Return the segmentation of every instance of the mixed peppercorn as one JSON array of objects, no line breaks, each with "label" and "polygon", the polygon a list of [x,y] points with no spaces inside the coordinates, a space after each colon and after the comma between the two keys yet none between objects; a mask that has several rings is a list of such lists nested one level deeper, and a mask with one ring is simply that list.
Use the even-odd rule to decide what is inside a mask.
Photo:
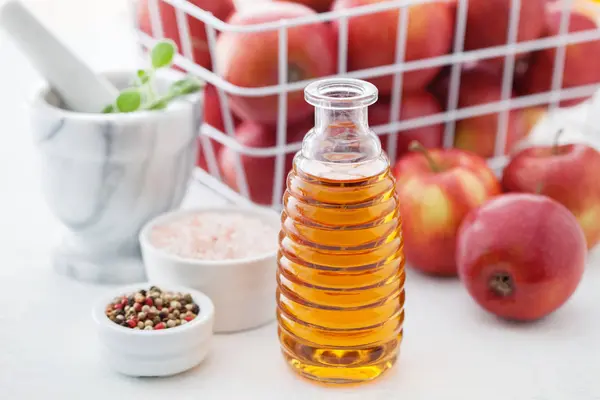
[{"label": "mixed peppercorn", "polygon": [[135,293],[115,298],[106,308],[105,314],[112,321],[119,325],[136,330],[156,330],[172,328],[185,324],[194,319],[199,314],[200,308],[193,300],[191,295],[177,292],[166,292],[155,286],[151,286],[149,290],[140,290]]}]

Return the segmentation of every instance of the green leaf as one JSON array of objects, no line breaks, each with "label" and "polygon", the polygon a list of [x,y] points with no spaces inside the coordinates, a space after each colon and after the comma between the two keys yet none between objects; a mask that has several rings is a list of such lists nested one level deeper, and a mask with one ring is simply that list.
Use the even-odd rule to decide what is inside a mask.
[{"label": "green leaf", "polygon": [[184,89],[185,90],[187,83],[185,79],[183,80],[179,80],[175,82],[173,82],[169,88],[169,93],[177,95],[181,93]]},{"label": "green leaf", "polygon": [[158,110],[165,109],[168,105],[168,99],[160,99],[150,104],[145,108],[148,110]]},{"label": "green leaf", "polygon": [[197,91],[201,89],[204,85],[202,82],[194,78],[184,78],[186,79],[179,80],[173,83],[172,84],[169,89],[169,92],[176,95],[183,95],[192,93]]},{"label": "green leaf", "polygon": [[139,81],[142,85],[147,83],[150,79],[150,77],[148,73],[144,70],[138,70],[137,72],[137,76]]},{"label": "green leaf", "polygon": [[174,56],[177,51],[177,47],[175,43],[171,40],[163,40],[155,45],[152,50],[151,54],[151,58],[152,66],[156,69],[162,68],[170,66],[173,61]]},{"label": "green leaf", "polygon": [[115,106],[111,104],[112,105],[107,105],[102,111],[102,113],[108,114],[109,113],[114,113],[116,111]]},{"label": "green leaf", "polygon": [[133,88],[122,90],[116,101],[116,105],[117,109],[121,112],[132,112],[138,110],[142,102],[142,98],[141,94],[137,89]]}]

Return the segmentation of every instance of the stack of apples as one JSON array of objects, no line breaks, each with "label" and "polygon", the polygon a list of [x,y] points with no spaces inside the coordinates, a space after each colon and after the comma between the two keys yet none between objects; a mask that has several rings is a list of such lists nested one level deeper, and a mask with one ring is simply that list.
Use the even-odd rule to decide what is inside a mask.
[{"label": "stack of apples", "polygon": [[[406,260],[410,267],[433,276],[458,276],[470,295],[485,309],[507,319],[535,320],[554,312],[569,299],[582,279],[587,251],[600,241],[600,182],[596,175],[600,168],[600,153],[580,143],[529,148],[513,155],[500,180],[488,166],[485,159],[494,155],[499,113],[457,120],[454,149],[442,149],[443,126],[438,124],[399,133],[394,170],[402,215]],[[209,50],[205,24],[188,16],[194,63],[217,73],[233,85],[254,88],[279,84],[278,31],[219,33],[213,54]],[[214,86],[206,86],[204,121],[224,133],[225,127],[221,101],[226,97],[233,113],[233,127],[236,140],[243,145],[258,148],[275,146],[279,107],[277,96],[245,97],[217,91]],[[188,0],[231,25],[251,25],[382,3],[389,0],[277,0],[253,3],[237,11],[232,0]],[[335,21],[288,28],[287,82],[295,82],[337,74],[338,25]],[[353,71],[395,64],[400,11],[395,9],[348,19],[347,70]],[[404,61],[413,61],[442,56],[454,51],[457,0],[441,0],[409,7]],[[449,68],[437,67],[403,73],[400,111],[400,121],[438,114],[448,109]],[[511,0],[468,0],[464,52],[504,45],[508,34]],[[247,179],[251,200],[262,205],[271,203],[275,162],[274,157],[253,157],[239,154],[213,140],[220,176],[231,188],[238,189],[235,165],[239,156]],[[491,58],[460,66],[460,85],[457,92],[458,108],[471,107],[501,100],[504,58]],[[516,53],[516,67],[510,96],[530,95],[550,91],[556,51],[550,48],[530,53]],[[522,0],[516,41],[521,42],[558,35],[563,1]],[[600,83],[600,45],[600,40],[566,45],[562,89]],[[302,91],[287,93],[286,143],[298,143],[313,125],[313,109],[304,101]],[[509,111],[505,148],[508,153],[545,112],[545,106]],[[379,89],[380,101],[368,111],[371,126],[390,123],[393,76],[382,76],[371,80]],[[163,34],[181,46],[175,10],[170,4],[159,1]],[[577,3],[569,19],[569,32],[597,29],[596,18]],[[148,0],[139,0],[138,19],[140,29],[152,35]],[[586,99],[562,101],[566,108]],[[292,154],[286,157],[285,168],[291,169]],[[208,168],[200,151],[199,167]],[[382,143],[385,150],[387,135],[382,135]]]},{"label": "stack of apples", "polygon": [[404,246],[407,265],[432,276],[458,276],[472,297],[487,311],[508,319],[526,321],[539,319],[559,309],[574,293],[583,276],[587,250],[600,242],[600,181],[596,178],[600,165],[600,152],[584,144],[559,144],[559,131],[555,145],[528,148],[514,154],[499,180],[483,158],[469,151],[458,149],[427,149],[415,141],[411,153],[400,158],[394,169],[403,224]]},{"label": "stack of apples", "polygon": [[[240,87],[255,88],[279,84],[278,51],[278,31],[250,32],[218,32],[216,48],[210,55],[205,24],[194,17],[188,16],[194,62]],[[279,0],[238,2],[246,6],[236,8],[232,0],[188,0],[193,4],[211,13],[217,18],[234,25],[251,25],[311,16],[321,12],[335,11],[383,3],[390,0]],[[294,82],[334,75],[338,72],[338,20],[288,28],[287,38],[287,82]],[[400,10],[392,9],[348,19],[347,71],[354,71],[395,64]],[[446,55],[454,51],[457,0],[439,0],[409,7],[406,31],[405,61],[417,61]],[[279,109],[278,96],[246,97],[228,93],[226,97],[232,111],[235,137],[243,145],[251,147],[270,147],[275,145]],[[449,65],[410,71],[403,74],[399,115],[401,121],[442,113],[447,109]],[[506,45],[512,0],[468,0],[464,52]],[[262,205],[271,203],[275,164],[274,158],[240,155],[212,140],[222,180],[234,189],[239,189],[235,166],[239,156],[245,172],[251,200]],[[472,107],[501,100],[504,58],[492,58],[461,66],[458,107]],[[535,52],[515,54],[517,63],[511,96],[530,95],[550,90],[556,50],[550,48]],[[558,35],[562,1],[522,0],[516,41],[523,42]],[[567,45],[562,83],[563,88],[600,83],[600,57],[586,56],[600,53],[600,40]],[[494,155],[499,113],[457,120],[454,146],[488,158]],[[312,125],[313,109],[304,101],[302,90],[287,94],[287,143],[298,143]],[[509,111],[505,149],[508,153],[545,112],[545,106]],[[410,141],[418,140],[427,148],[442,147],[444,126],[435,124],[399,132],[396,153],[390,158],[397,159],[407,153]],[[369,112],[371,127],[390,123],[393,76],[381,76],[370,80],[379,88],[380,100]],[[219,130],[225,131],[220,99],[215,88],[209,85],[206,92],[205,122]],[[171,4],[158,0],[163,33],[181,47],[176,12]],[[597,29],[594,16],[577,5],[570,15],[569,32]],[[141,31],[152,34],[148,0],[138,0],[138,21]],[[207,170],[206,160],[201,150],[198,165]],[[561,106],[572,106],[583,99],[564,101]],[[290,170],[293,154],[286,156],[286,168]],[[383,148],[387,149],[387,133],[381,135]]]}]

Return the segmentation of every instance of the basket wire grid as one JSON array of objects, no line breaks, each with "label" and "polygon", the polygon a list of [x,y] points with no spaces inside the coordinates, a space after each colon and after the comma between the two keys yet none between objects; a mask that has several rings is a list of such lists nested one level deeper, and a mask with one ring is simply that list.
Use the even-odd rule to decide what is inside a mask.
[{"label": "basket wire grid", "polygon": [[[284,187],[285,161],[286,155],[301,149],[301,143],[286,143],[287,118],[287,93],[304,89],[312,80],[287,82],[287,36],[289,28],[321,22],[338,22],[338,57],[337,76],[365,79],[393,75],[393,85],[389,123],[370,127],[378,134],[388,134],[387,152],[393,164],[395,160],[397,137],[402,131],[441,123],[445,124],[444,147],[452,147],[454,142],[455,124],[457,120],[499,112],[494,156],[487,161],[493,169],[500,170],[506,162],[505,149],[510,110],[548,104],[550,112],[556,110],[560,101],[579,98],[593,95],[600,86],[596,84],[561,89],[565,61],[566,45],[600,40],[600,29],[582,31],[569,33],[569,19],[576,0],[561,0],[563,4],[558,35],[525,42],[517,42],[521,2],[526,0],[512,0],[506,45],[464,52],[468,0],[457,0],[456,22],[453,49],[451,53],[438,57],[404,62],[410,6],[421,4],[446,2],[450,0],[394,0],[348,9],[252,25],[231,25],[215,17],[210,13],[185,0],[148,0],[152,36],[140,30],[133,17],[139,43],[147,49],[164,36],[158,2],[163,1],[174,6],[183,56],[175,55],[175,65],[215,86],[219,97],[225,132],[203,123],[200,134],[201,147],[208,164],[208,173],[198,170],[196,176],[212,189],[236,203],[251,204],[247,179],[239,155],[243,154],[253,157],[275,157],[275,173],[273,179],[272,207],[280,208]],[[278,31],[278,84],[264,87],[240,87],[232,84],[215,73],[193,62],[192,43],[189,33],[188,15],[204,22],[211,59],[215,60],[217,32],[249,32]],[[371,14],[397,8],[399,13],[394,64],[347,72],[348,32],[348,18]],[[256,148],[245,146],[237,142],[234,135],[234,122],[227,94],[251,97],[278,95],[278,112],[276,145],[272,147]],[[399,112],[402,99],[403,72],[443,66],[451,66],[446,112],[433,115],[402,120]],[[500,101],[464,108],[457,108],[462,64],[498,57],[504,57],[501,96]],[[556,48],[551,88],[548,92],[518,97],[511,97],[515,67],[515,53]],[[229,188],[222,182],[211,138],[236,152],[235,168],[239,193]],[[135,0],[129,0],[133,10]]]}]

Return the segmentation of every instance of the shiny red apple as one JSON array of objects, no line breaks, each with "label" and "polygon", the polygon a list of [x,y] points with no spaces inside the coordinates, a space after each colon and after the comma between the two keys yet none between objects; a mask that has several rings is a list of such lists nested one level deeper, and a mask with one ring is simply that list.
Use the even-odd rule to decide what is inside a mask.
[{"label": "shiny red apple", "polygon": [[[192,47],[193,57],[193,61],[203,67],[210,69],[212,64],[206,30],[205,24],[197,18],[188,15],[187,19]],[[182,44],[179,33],[179,28],[175,8],[170,4],[164,1],[158,1],[158,5],[164,37],[171,39],[178,45],[179,52],[183,54]],[[231,0],[187,0],[192,4],[202,9],[211,13],[217,18],[224,20],[234,11],[234,2]],[[140,30],[152,37],[152,30],[150,8],[147,0],[140,0],[137,4],[137,18]]]},{"label": "shiny red apple", "polygon": [[549,197],[535,194],[512,193],[496,197],[468,214],[459,229],[456,254],[459,277],[475,301],[487,311],[505,319],[524,321],[535,320],[546,316],[561,307],[574,293],[582,278],[586,259],[586,244],[583,232],[572,213],[565,207]]},{"label": "shiny red apple", "polygon": [[[215,71],[231,84],[245,88],[258,88],[280,84],[278,33],[278,29],[252,32],[223,32],[217,41]],[[287,81],[290,83],[332,75],[336,72],[337,62],[336,37],[331,26],[323,22],[289,27],[287,31]],[[286,2],[257,2],[251,6],[235,12],[227,22],[232,25],[246,26],[299,18],[312,18],[318,13],[305,5]],[[275,126],[279,113],[279,99],[278,95],[254,96],[247,96],[230,93],[230,102],[233,112],[242,119]],[[302,89],[287,93],[287,123],[298,123],[312,115],[314,108],[304,100],[304,95]]]},{"label": "shiny red apple", "polygon": [[492,170],[487,165],[485,160],[473,153],[457,149],[433,149],[427,150],[418,143],[411,146],[413,152],[406,155],[397,162],[394,172],[397,180],[397,191],[403,223],[404,250],[407,262],[412,267],[428,274],[448,276],[453,276],[457,274],[455,259],[456,235],[463,218],[472,210],[500,192],[500,185]]},{"label": "shiny red apple", "polygon": [[575,215],[585,234],[588,248],[594,247],[600,240],[600,153],[595,149],[584,144],[565,144],[567,145],[538,146],[525,149],[515,155],[504,170],[502,182],[504,189],[511,192],[524,192],[544,194],[554,199],[565,206]]},{"label": "shiny red apple", "polygon": [[[355,71],[394,64],[397,45],[396,41],[400,12],[398,8],[348,18],[348,71]],[[439,1],[434,3],[413,4],[408,9],[408,22],[406,28],[405,61],[414,61],[438,57],[448,53],[452,48],[456,13],[454,5],[446,1]],[[425,88],[442,68],[439,66],[409,71],[403,74],[403,90],[407,93]],[[335,0],[332,10],[340,12],[351,8],[372,6],[389,0]],[[381,95],[391,94],[393,87],[393,77],[389,75],[370,79],[370,81],[377,86]],[[340,29],[339,20],[334,20],[333,26],[337,33]]]},{"label": "shiny red apple", "polygon": [[329,11],[334,1],[335,0],[275,0],[278,1],[284,1],[302,4],[307,6],[313,9],[318,12],[324,12]]},{"label": "shiny red apple", "polygon": [[[600,57],[595,56],[600,52],[600,40],[584,41],[565,44],[564,65],[562,70],[561,89],[567,89],[600,83]],[[532,54],[529,66],[524,77],[517,84],[519,91],[526,95],[536,94],[551,91],[557,51],[557,47],[550,47],[536,51]],[[590,32],[599,29],[597,10],[593,10],[594,5],[587,1],[575,1],[568,21],[568,32],[572,34],[586,31]],[[550,4],[547,8],[546,36],[555,38],[559,37],[562,15],[565,2],[557,2]],[[587,97],[560,101],[560,105],[564,107],[573,106],[584,101]]]}]

